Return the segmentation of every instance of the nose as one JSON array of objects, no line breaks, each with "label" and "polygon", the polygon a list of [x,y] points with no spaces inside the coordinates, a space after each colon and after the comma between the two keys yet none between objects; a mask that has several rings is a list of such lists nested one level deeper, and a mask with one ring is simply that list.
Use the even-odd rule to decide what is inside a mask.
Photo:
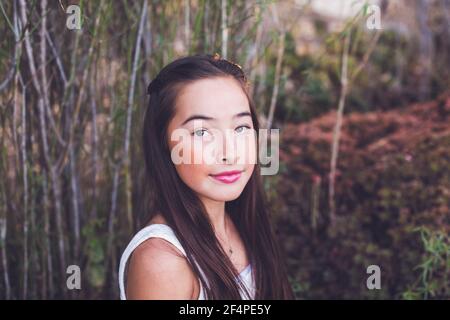
[{"label": "nose", "polygon": [[229,130],[227,130],[223,133],[221,137],[221,141],[219,141],[218,159],[217,159],[220,164],[235,164],[237,159],[236,144],[235,138],[233,134],[234,133]]}]

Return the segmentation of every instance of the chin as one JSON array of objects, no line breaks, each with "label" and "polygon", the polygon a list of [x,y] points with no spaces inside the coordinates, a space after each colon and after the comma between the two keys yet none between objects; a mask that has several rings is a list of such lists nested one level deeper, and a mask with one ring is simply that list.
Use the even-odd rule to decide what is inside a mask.
[{"label": "chin", "polygon": [[227,192],[220,192],[222,191],[218,189],[214,191],[216,192],[211,192],[211,189],[205,196],[215,201],[224,201],[224,202],[228,201],[232,201],[236,199],[241,195],[242,191],[243,190],[239,190],[235,191],[230,190]]}]

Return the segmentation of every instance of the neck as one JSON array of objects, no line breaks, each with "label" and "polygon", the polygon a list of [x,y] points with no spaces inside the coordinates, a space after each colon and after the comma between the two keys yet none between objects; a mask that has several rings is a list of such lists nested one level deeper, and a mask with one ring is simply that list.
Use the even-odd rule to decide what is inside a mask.
[{"label": "neck", "polygon": [[201,198],[202,201],[205,207],[210,220],[213,226],[215,234],[224,235],[226,234],[225,230],[225,226],[227,217],[225,210],[225,201],[217,201],[209,199]]}]

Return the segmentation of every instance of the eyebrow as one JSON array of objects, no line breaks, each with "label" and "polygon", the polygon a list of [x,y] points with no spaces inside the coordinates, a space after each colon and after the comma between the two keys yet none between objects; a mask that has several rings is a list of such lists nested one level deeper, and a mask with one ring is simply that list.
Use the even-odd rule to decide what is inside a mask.
[{"label": "eyebrow", "polygon": [[[183,122],[181,125],[183,125],[190,121],[199,119],[202,120],[217,120],[215,118],[203,115],[197,114],[195,114],[189,117],[185,120]],[[251,118],[251,113],[246,111],[247,112],[243,112],[236,114],[232,117],[233,119],[242,117],[246,116],[250,116]]]}]

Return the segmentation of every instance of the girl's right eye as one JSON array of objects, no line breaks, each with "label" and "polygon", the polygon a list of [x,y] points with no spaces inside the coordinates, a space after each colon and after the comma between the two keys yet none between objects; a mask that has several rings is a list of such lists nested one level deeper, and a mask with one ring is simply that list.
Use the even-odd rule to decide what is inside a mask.
[{"label": "girl's right eye", "polygon": [[201,137],[205,136],[205,135],[207,132],[207,130],[202,128],[202,129],[195,130],[192,134],[194,136]]}]

